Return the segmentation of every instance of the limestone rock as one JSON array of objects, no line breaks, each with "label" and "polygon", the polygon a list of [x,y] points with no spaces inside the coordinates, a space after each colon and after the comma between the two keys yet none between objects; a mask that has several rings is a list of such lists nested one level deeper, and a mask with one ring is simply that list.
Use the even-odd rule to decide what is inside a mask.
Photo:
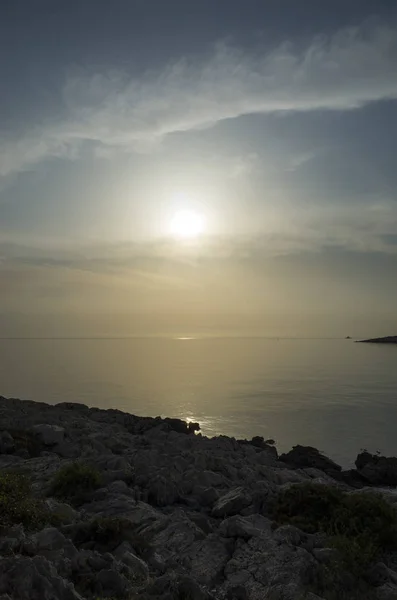
[{"label": "limestone rock", "polygon": [[265,531],[270,532],[272,523],[271,521],[261,515],[255,514],[248,517],[234,516],[224,520],[219,527],[219,532],[223,537],[230,538],[239,538],[247,540],[254,536],[260,536]]},{"label": "limestone rock", "polygon": [[280,456],[280,460],[297,468],[313,467],[325,472],[335,472],[341,471],[341,466],[322,454],[315,448],[308,446],[295,445],[292,450],[287,453]]},{"label": "limestone rock", "polygon": [[358,455],[356,461],[356,465],[359,473],[370,485],[397,486],[397,458],[373,455],[365,451]]},{"label": "limestone rock", "polygon": [[32,430],[36,435],[40,437],[43,443],[47,446],[51,446],[62,443],[64,439],[65,435],[65,428],[56,425],[44,424],[38,424],[33,427]]},{"label": "limestone rock", "polygon": [[1,431],[0,434],[0,454],[7,454],[12,453],[15,449],[15,443],[13,438],[11,434],[7,431]]},{"label": "limestone rock", "polygon": [[84,600],[76,591],[72,583],[66,581],[58,575],[56,570],[47,559],[41,556],[36,556],[32,558],[19,556],[0,558],[0,594],[8,594],[12,597],[19,600]]},{"label": "limestone rock", "polygon": [[237,514],[251,503],[252,498],[243,487],[239,487],[233,489],[229,492],[219,498],[212,510],[212,516],[217,517],[225,517]]}]

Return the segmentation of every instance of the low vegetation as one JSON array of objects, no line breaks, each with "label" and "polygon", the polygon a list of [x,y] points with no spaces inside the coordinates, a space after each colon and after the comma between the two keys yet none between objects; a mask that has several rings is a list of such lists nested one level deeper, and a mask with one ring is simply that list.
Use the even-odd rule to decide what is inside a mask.
[{"label": "low vegetation", "polygon": [[74,544],[78,547],[104,552],[111,552],[120,545],[123,541],[127,541],[131,543],[136,553],[140,555],[145,554],[148,549],[148,546],[144,539],[131,528],[131,522],[127,519],[115,517],[98,517],[80,524],[72,533],[72,539]]},{"label": "low vegetation", "polygon": [[[299,484],[286,489],[279,495],[272,508],[273,517],[276,522],[293,524],[308,533],[323,532],[329,537],[329,546],[337,550],[334,561],[320,569],[317,575],[317,587],[323,588],[326,592],[325,596],[330,599],[342,597],[339,590],[353,588],[359,589],[364,586],[368,568],[375,562],[381,560],[388,552],[397,550],[397,514],[393,507],[380,495],[371,493],[346,493],[335,487],[315,484]],[[331,595],[336,588],[336,595]]]},{"label": "low vegetation", "polygon": [[56,474],[52,482],[50,490],[50,494],[60,500],[66,501],[75,506],[78,506],[89,500],[92,493],[101,486],[101,476],[98,470],[86,464],[79,462],[75,462],[61,468]]},{"label": "low vegetation", "polygon": [[29,479],[25,476],[19,473],[2,471],[0,474],[0,533],[4,533],[8,529],[14,525],[21,524],[27,529],[33,530],[42,526],[49,519],[49,514],[43,502],[33,496]]}]

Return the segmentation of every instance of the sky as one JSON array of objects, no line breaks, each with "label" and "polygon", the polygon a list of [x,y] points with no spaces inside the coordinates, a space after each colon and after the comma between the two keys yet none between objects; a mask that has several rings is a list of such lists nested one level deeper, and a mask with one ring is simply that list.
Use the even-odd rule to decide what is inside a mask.
[{"label": "sky", "polygon": [[111,0],[1,0],[0,17],[0,337],[150,335],[378,336],[397,333],[397,4],[390,0]]}]

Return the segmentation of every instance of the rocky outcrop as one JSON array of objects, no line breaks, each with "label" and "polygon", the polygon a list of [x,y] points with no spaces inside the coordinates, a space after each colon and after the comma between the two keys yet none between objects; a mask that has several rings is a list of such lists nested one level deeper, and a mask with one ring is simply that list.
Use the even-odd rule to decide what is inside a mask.
[{"label": "rocky outcrop", "polygon": [[[175,419],[142,418],[115,410],[102,410],[75,403],[53,405],[0,398],[0,475],[9,469],[30,476],[34,496],[43,500],[48,521],[31,529],[18,523],[0,534],[0,600],[93,600],[106,598],[179,600],[184,597],[198,600],[323,599],[308,591],[314,573],[332,560],[336,553],[321,535],[308,535],[292,525],[276,526],[271,517],[271,506],[280,491],[297,483],[312,482],[329,483],[353,491],[354,487],[395,481],[394,460],[365,454],[358,458],[356,472],[343,472],[339,466],[313,448],[297,446],[279,458],[273,441],[257,437],[247,441],[221,436],[209,439],[196,433],[200,426]],[[76,460],[100,472],[99,485],[72,506],[67,498],[54,497],[53,479],[65,465],[71,465]],[[379,592],[379,598],[392,598],[397,588],[392,569],[386,566],[373,570],[371,583]]]},{"label": "rocky outcrop", "polygon": [[287,453],[280,456],[280,460],[295,468],[314,468],[324,472],[333,474],[342,470],[341,466],[322,454],[315,448],[308,446],[295,445],[292,450]]},{"label": "rocky outcrop", "polygon": [[386,457],[378,455],[373,455],[366,451],[364,451],[358,455],[355,463],[359,474],[368,484],[378,486],[397,486],[397,458],[393,457]]},{"label": "rocky outcrop", "polygon": [[362,343],[366,343],[387,344],[397,344],[397,336],[387,336],[385,337],[377,338],[362,340],[359,341]]}]

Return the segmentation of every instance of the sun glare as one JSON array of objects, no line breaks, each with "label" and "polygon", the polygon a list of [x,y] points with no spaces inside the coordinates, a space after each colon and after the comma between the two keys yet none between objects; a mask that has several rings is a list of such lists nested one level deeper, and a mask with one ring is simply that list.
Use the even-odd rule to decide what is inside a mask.
[{"label": "sun glare", "polygon": [[193,238],[198,236],[204,232],[205,225],[203,217],[198,213],[191,211],[178,211],[171,220],[171,234],[176,237],[181,238]]}]

